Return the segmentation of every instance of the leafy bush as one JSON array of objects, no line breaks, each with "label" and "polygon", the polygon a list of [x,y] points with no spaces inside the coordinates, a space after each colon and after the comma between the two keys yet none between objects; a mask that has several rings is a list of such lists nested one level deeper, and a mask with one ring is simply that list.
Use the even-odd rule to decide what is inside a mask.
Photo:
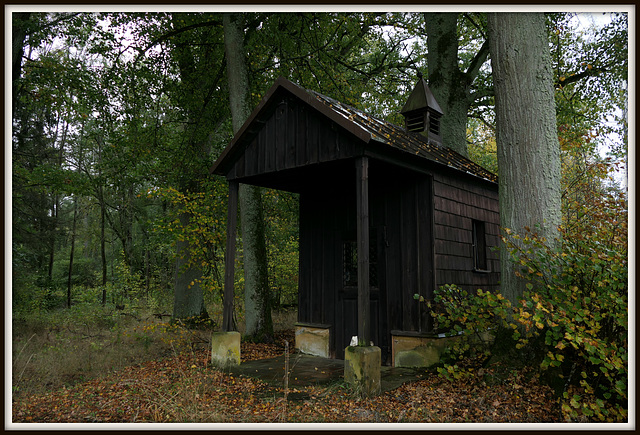
[{"label": "leafy bush", "polygon": [[[433,301],[426,301],[434,320],[436,331],[443,331],[447,337],[459,336],[459,338],[451,343],[442,356],[442,360],[446,365],[437,369],[440,374],[448,378],[459,379],[463,377],[472,375],[472,370],[458,366],[472,352],[476,357],[475,364],[483,364],[494,354],[494,346],[501,344],[503,340],[495,340],[496,334],[505,335],[500,332],[508,327],[507,320],[512,309],[509,301],[500,294],[494,294],[478,289],[476,293],[470,293],[454,285],[445,285],[436,290]],[[424,302],[424,298],[416,294],[414,298]]]},{"label": "leafy bush", "polygon": [[[470,339],[481,331],[492,330],[503,340],[476,341],[485,357],[490,356],[498,343],[511,343],[531,360],[536,357],[542,370],[555,373],[561,380],[559,391],[563,415],[570,421],[623,421],[627,419],[628,349],[628,310],[626,200],[610,194],[600,199],[599,212],[591,214],[572,226],[571,231],[561,227],[559,249],[529,230],[523,235],[510,234],[503,239],[513,260],[521,266],[516,274],[526,281],[527,291],[516,308],[500,295],[478,290],[476,294],[470,294],[449,284],[436,291],[432,306],[437,325],[453,334],[463,333],[464,339],[450,351],[458,359],[474,350]],[[449,361],[440,372],[448,376],[462,376],[464,371]]]},{"label": "leafy bush", "polygon": [[[77,286],[90,287],[96,285],[98,279],[96,269],[96,262],[90,258],[75,256],[73,263],[73,266],[71,280],[73,286]],[[57,286],[66,287],[68,283],[69,263],[69,258],[55,260],[53,274],[53,278]]]},{"label": "leafy bush", "polygon": [[522,266],[521,277],[527,280],[527,292],[514,317],[520,327],[515,333],[521,348],[532,338],[543,336],[546,353],[541,363],[541,368],[558,367],[566,379],[562,409],[568,419],[574,420],[583,417],[603,421],[627,419],[628,349],[628,301],[626,235],[625,229],[625,243],[615,242],[617,236],[603,241],[606,231],[586,233],[565,237],[561,253],[551,248],[538,236],[512,237],[524,243],[507,242],[512,254]]}]

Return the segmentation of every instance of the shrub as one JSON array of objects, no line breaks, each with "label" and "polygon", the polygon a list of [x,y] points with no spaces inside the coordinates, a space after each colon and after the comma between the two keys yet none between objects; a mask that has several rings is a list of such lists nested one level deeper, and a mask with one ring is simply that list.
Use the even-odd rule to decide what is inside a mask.
[{"label": "shrub", "polygon": [[[458,340],[454,341],[450,347],[446,348],[442,358],[445,365],[438,368],[438,372],[448,378],[458,378],[473,374],[470,370],[459,367],[458,363],[473,353],[476,357],[476,364],[483,364],[491,357],[495,346],[502,342],[494,339],[496,334],[505,335],[500,332],[508,327],[507,322],[511,308],[509,301],[500,294],[494,294],[478,289],[476,293],[470,293],[454,285],[444,285],[435,292],[433,301],[426,301],[434,319],[435,329],[439,331],[443,331],[446,336],[459,336]],[[424,301],[422,297],[416,294],[414,298]]]},{"label": "shrub", "polygon": [[575,420],[583,417],[603,421],[618,421],[627,418],[628,345],[628,296],[626,246],[611,244],[602,239],[603,233],[586,233],[579,236],[565,237],[561,253],[551,248],[538,236],[512,237],[523,242],[524,249],[511,242],[507,242],[514,257],[523,268],[519,275],[527,281],[528,290],[514,317],[520,328],[516,332],[519,347],[525,346],[531,338],[544,337],[545,355],[541,363],[543,369],[558,367],[566,380],[563,395],[562,411],[567,419]]},{"label": "shrub", "polygon": [[[550,244],[529,229],[524,235],[509,234],[503,240],[512,258],[520,267],[517,275],[526,281],[527,291],[516,308],[500,295],[481,291],[470,294],[452,285],[444,286],[437,291],[431,305],[437,325],[453,334],[463,333],[464,338],[449,354],[458,359],[474,351],[470,338],[481,331],[492,330],[533,361],[536,356],[542,370],[558,376],[561,381],[557,388],[565,418],[570,421],[623,421],[627,420],[628,348],[627,221],[626,216],[626,200],[610,194],[601,198],[598,209],[571,226],[570,230],[560,228],[559,243]],[[464,371],[450,361],[439,371],[449,377],[465,375]],[[488,358],[502,340],[491,342],[479,341],[481,354]]]}]

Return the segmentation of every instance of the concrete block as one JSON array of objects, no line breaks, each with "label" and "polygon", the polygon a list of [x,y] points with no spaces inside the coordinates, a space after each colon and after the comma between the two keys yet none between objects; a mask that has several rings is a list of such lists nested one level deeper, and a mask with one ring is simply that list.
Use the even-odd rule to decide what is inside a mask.
[{"label": "concrete block", "polygon": [[392,335],[392,365],[395,367],[428,367],[438,363],[443,351],[458,337],[419,336],[397,335]]},{"label": "concrete block", "polygon": [[428,367],[436,364],[440,361],[441,351],[435,345],[427,344],[410,349],[398,351],[395,355],[395,367]]},{"label": "concrete block", "polygon": [[330,330],[327,328],[314,327],[303,325],[296,325],[295,334],[295,345],[296,349],[303,353],[326,358],[330,357],[329,345],[330,335]]},{"label": "concrete block", "polygon": [[212,364],[219,367],[226,367],[232,365],[240,365],[240,350],[241,334],[236,331],[231,331],[229,332],[214,332],[211,339],[212,347]]},{"label": "concrete block", "polygon": [[370,397],[380,394],[381,388],[381,349],[376,346],[350,346],[345,349],[344,377],[346,382],[350,384],[364,396]]},{"label": "concrete block", "polygon": [[[463,338],[461,335],[447,337],[443,334],[428,334],[420,335],[409,332],[404,335],[401,332],[397,333],[392,333],[392,365],[395,367],[428,367],[438,363],[443,352],[449,347],[453,346],[455,342]],[[492,340],[493,337],[489,330],[481,333],[482,340],[479,340],[475,335],[470,337],[471,344],[475,345]]]}]

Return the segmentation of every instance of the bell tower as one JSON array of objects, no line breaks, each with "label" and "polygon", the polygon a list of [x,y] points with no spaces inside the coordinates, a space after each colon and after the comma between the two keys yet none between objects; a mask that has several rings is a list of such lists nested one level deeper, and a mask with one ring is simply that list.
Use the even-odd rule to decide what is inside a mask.
[{"label": "bell tower", "polygon": [[400,112],[405,117],[405,127],[407,131],[420,133],[430,141],[442,145],[442,140],[440,128],[440,119],[443,113],[434,96],[423,77],[421,72],[418,72],[418,81],[406,102]]}]

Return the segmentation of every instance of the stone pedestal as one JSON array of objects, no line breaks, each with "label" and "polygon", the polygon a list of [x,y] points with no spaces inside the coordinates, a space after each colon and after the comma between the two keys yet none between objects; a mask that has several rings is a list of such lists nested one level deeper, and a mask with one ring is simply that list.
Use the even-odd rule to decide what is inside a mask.
[{"label": "stone pedestal", "polygon": [[295,326],[295,345],[296,349],[303,353],[326,358],[330,358],[329,342],[330,344],[330,325],[320,325],[297,323]]},{"label": "stone pedestal", "polygon": [[[462,338],[462,335],[448,337],[443,334],[422,333],[410,331],[406,332],[402,331],[391,331],[392,339],[392,366],[397,367],[429,367],[439,363],[441,356],[447,348],[449,348]],[[488,342],[494,338],[486,331],[480,334],[482,341]],[[478,338],[472,335],[471,340],[472,345],[477,344]]]},{"label": "stone pedestal", "polygon": [[236,331],[231,331],[229,332],[214,332],[211,339],[212,347],[212,364],[219,367],[226,367],[240,364],[240,350],[241,334]]},{"label": "stone pedestal", "polygon": [[345,349],[344,377],[346,382],[350,384],[362,395],[368,397],[378,395],[381,390],[381,349],[376,346],[350,346]]}]

